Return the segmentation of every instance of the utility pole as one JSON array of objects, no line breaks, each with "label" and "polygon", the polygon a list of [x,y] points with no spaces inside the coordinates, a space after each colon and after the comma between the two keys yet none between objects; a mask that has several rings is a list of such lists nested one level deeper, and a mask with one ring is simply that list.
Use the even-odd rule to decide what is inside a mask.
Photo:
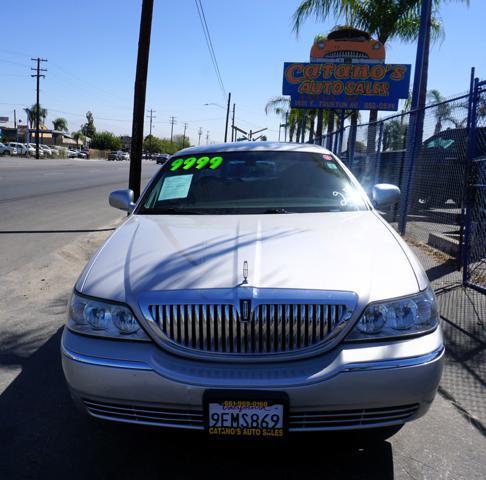
[{"label": "utility pole", "polygon": [[14,128],[17,128],[17,124],[16,113],[16,109],[14,109]]},{"label": "utility pole", "polygon": [[186,131],[188,126],[188,123],[186,122],[184,122],[184,131],[183,135],[182,148],[184,148],[186,135]]},{"label": "utility pole", "polygon": [[40,77],[45,78],[45,75],[40,72],[47,72],[47,69],[41,68],[41,62],[47,62],[47,59],[43,59],[39,57],[35,58],[31,58],[31,60],[36,62],[36,67],[30,69],[36,72],[35,74],[31,74],[31,77],[36,77],[36,159],[40,159],[39,150],[39,142],[40,120]]},{"label": "utility pole", "polygon": [[155,112],[152,108],[150,111],[149,109],[149,114],[147,118],[151,119],[150,120],[149,135],[149,147],[150,151],[149,153],[151,157],[152,155],[152,131],[153,119],[157,117],[153,115]]},{"label": "utility pole", "polygon": [[130,160],[129,187],[134,193],[134,202],[140,196],[142,159],[143,137],[145,110],[146,91],[150,44],[154,0],[143,0],[141,16],[137,59],[136,76],[134,90],[134,100]]},{"label": "utility pole", "polygon": [[235,103],[233,103],[232,116],[232,127],[231,138],[232,142],[234,142],[236,138],[235,123]]},{"label": "utility pole", "polygon": [[423,111],[417,111],[424,80],[424,53],[428,35],[430,35],[430,27],[432,7],[432,0],[422,0],[419,33],[417,46],[411,107],[411,112],[409,120],[409,127],[407,132],[406,147],[406,153],[404,161],[404,178],[401,187],[403,194],[401,198],[400,206],[399,231],[402,236],[406,233],[406,229],[408,210],[408,205],[410,198],[410,191],[415,160],[416,155],[420,145],[423,131]]},{"label": "utility pole", "polygon": [[198,146],[200,145],[201,139],[201,138],[203,131],[202,127],[199,127],[198,134]]},{"label": "utility pole", "polygon": [[207,131],[206,136],[206,145],[210,143],[209,142],[210,133],[211,132]]},{"label": "utility pole", "polygon": [[287,142],[287,135],[289,119],[289,113],[287,110],[285,117],[285,124],[284,137],[284,141]]},{"label": "utility pole", "polygon": [[173,143],[173,128],[176,123],[176,117],[172,116],[171,116],[169,120],[170,120],[171,128],[171,135],[170,140],[172,146]]},{"label": "utility pole", "polygon": [[224,142],[227,143],[228,131],[229,116],[230,110],[231,96],[231,92],[230,91],[228,95],[227,108],[226,114],[225,133]]}]

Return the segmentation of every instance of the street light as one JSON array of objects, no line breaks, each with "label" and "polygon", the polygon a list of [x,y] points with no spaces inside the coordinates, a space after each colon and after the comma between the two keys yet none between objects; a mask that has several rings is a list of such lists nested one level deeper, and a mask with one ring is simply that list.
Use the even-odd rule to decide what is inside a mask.
[{"label": "street light", "polygon": [[216,106],[220,108],[225,109],[225,107],[217,103],[210,102],[212,103],[205,103],[204,106]]}]

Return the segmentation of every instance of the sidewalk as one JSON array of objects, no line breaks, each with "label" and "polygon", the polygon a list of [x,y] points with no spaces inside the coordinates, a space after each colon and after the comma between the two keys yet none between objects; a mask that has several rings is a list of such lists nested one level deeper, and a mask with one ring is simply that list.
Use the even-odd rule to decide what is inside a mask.
[{"label": "sidewalk", "polygon": [[486,434],[486,296],[468,288],[462,287],[462,272],[458,271],[455,261],[444,254],[425,245],[414,242],[407,239],[412,249],[424,266],[437,296],[446,346],[446,361],[441,383],[440,391],[443,396],[452,401],[456,408],[484,434]]}]

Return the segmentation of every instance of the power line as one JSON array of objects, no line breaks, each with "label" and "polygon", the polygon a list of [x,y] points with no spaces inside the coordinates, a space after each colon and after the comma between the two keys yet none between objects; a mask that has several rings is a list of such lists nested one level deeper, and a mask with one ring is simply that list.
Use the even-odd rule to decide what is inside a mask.
[{"label": "power line", "polygon": [[203,6],[200,0],[195,0],[196,6],[207,45],[212,63],[221,89],[225,100],[227,95],[224,85],[215,53],[208,25],[206,19]]}]

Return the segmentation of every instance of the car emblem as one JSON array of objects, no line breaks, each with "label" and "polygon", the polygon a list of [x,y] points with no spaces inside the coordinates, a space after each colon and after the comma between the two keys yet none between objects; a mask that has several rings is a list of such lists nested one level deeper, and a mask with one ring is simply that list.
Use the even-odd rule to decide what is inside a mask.
[{"label": "car emblem", "polygon": [[240,321],[245,323],[250,321],[251,315],[251,301],[249,300],[241,300],[240,307],[241,314],[241,318]]}]

